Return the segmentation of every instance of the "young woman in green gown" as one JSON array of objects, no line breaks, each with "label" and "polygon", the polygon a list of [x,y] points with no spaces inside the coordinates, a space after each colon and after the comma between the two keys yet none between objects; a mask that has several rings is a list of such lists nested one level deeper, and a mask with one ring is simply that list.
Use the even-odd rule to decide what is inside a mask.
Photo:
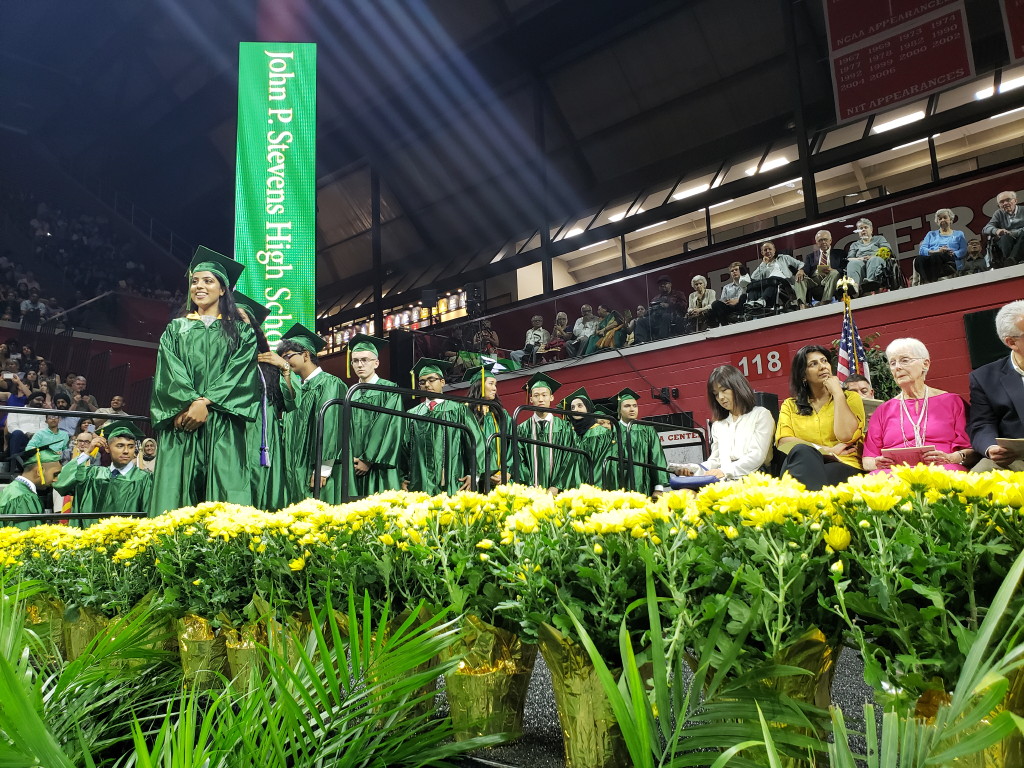
[{"label": "young woman in green gown", "polygon": [[160,446],[160,462],[156,465],[151,512],[156,514],[205,501],[224,501],[246,505],[253,504],[251,474],[239,470],[248,465],[246,426],[256,418],[259,403],[256,382],[256,341],[252,329],[239,319],[230,288],[245,267],[234,260],[200,246],[189,268],[189,296],[184,316],[171,320],[159,342],[151,408],[152,423]]}]

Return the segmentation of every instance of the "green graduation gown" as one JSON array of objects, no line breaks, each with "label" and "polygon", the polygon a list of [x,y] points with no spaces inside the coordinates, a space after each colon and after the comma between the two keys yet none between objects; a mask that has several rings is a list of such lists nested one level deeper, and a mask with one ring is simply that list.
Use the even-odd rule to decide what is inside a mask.
[{"label": "green graduation gown", "polygon": [[[162,335],[158,349],[151,407],[152,422],[160,448],[160,461],[156,463],[151,515],[206,501],[224,501],[247,505],[253,502],[251,475],[241,469],[248,465],[246,434],[246,425],[256,419],[258,403],[256,379],[256,345],[254,333],[247,324],[237,321],[239,339],[235,350],[230,350],[217,318],[209,326],[194,316],[173,319]],[[173,428],[174,418],[200,396],[211,400],[207,422],[194,432],[180,431]]]},{"label": "green graduation gown", "polygon": [[[351,428],[350,433],[351,459],[360,458],[370,465],[370,471],[365,476],[356,476],[354,469],[350,471],[351,483],[350,492],[353,496],[362,497],[385,491],[399,489],[401,485],[398,466],[402,439],[402,428],[401,417],[353,407],[351,411]],[[363,390],[356,390],[349,400],[402,411],[402,397],[397,393]],[[398,386],[393,382],[379,378],[374,384],[384,386]]]},{"label": "green graduation gown", "polygon": [[[579,486],[578,467],[579,455],[556,448],[523,443],[519,446],[521,460],[519,478],[520,483],[546,488],[552,487],[562,490]],[[541,440],[553,443],[557,446],[578,447],[578,441],[571,425],[563,419],[555,418],[551,421],[541,420],[532,417],[517,427],[517,435],[521,438]]]},{"label": "green graduation gown", "polygon": [[[286,383],[283,376],[279,380],[279,386],[283,399],[283,408],[278,409],[271,405],[263,394],[264,381],[257,375],[260,398],[256,419],[247,425],[246,431],[248,446],[247,450],[253,479],[253,505],[261,510],[276,511],[298,500],[293,498],[290,491],[289,460],[291,455],[286,440],[285,415],[295,409],[296,396]],[[265,463],[261,458],[264,424],[266,431],[266,451]],[[293,383],[297,381],[297,377],[292,375]]]},{"label": "green graduation gown", "polygon": [[[579,439],[580,447],[586,451],[589,458],[589,465],[593,467],[593,482],[597,487],[609,490],[616,490],[620,485],[616,480],[616,464],[606,460],[614,453],[615,441],[613,430],[594,423]],[[591,483],[591,477],[589,469],[581,468],[578,474],[580,483]],[[583,461],[582,457],[577,456],[578,460]]]},{"label": "green graduation gown", "polygon": [[426,401],[411,408],[410,413],[433,416],[454,423],[466,425],[470,430],[469,437],[461,430],[436,424],[406,419],[401,460],[402,476],[408,480],[410,490],[426,492],[432,495],[443,493],[453,495],[459,491],[461,478],[469,474],[471,470],[469,456],[474,454],[478,470],[484,466],[482,442],[475,418],[464,404],[440,400],[432,411]]},{"label": "green graduation gown", "polygon": [[[286,415],[285,441],[290,453],[289,470],[289,493],[291,502],[312,497],[311,479],[314,474],[319,478],[321,474],[320,467],[314,466],[316,459],[316,422],[323,404],[330,400],[344,397],[347,387],[341,379],[321,369],[301,383],[297,390],[295,410]],[[340,430],[342,410],[340,404],[327,409],[325,420],[322,459],[325,464],[332,463],[331,473],[325,485],[321,488],[319,499],[330,504],[341,504]]]},{"label": "green graduation gown", "polygon": [[[112,478],[112,467],[93,466],[88,462],[71,461],[64,466],[53,485],[54,489],[63,495],[75,495],[75,512],[102,514],[111,513],[148,512],[150,508],[154,474],[141,470],[136,465],[124,476]],[[81,521],[85,527],[95,521]]]},{"label": "green graduation gown", "polygon": [[[30,514],[42,515],[44,511],[39,497],[23,482],[16,478],[0,492],[0,522],[3,515]],[[21,529],[27,529],[42,522],[34,522],[20,522],[15,525]]]},{"label": "green graduation gown", "polygon": [[[491,408],[486,415],[477,418],[478,429],[485,446],[485,459],[487,466],[486,472],[481,472],[481,476],[485,475],[495,475],[502,466],[505,471],[508,483],[514,481],[512,474],[513,468],[513,456],[510,446],[511,437],[515,431],[515,426],[509,413],[503,409]],[[505,437],[503,442],[499,436],[499,423],[503,424]]]},{"label": "green graduation gown", "polygon": [[615,446],[614,455],[638,462],[644,462],[660,466],[665,471],[660,471],[641,466],[629,466],[625,468],[632,480],[628,485],[629,489],[651,496],[658,485],[668,486],[667,462],[656,431],[652,427],[642,424],[627,425],[620,422],[623,450],[619,451],[619,446]]}]

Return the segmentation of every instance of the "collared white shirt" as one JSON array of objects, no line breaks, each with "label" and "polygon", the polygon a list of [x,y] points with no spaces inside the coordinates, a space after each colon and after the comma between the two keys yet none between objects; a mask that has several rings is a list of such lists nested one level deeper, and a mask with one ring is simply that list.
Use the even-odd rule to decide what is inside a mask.
[{"label": "collared white shirt", "polygon": [[28,487],[33,493],[37,493],[36,485],[30,480],[23,476],[19,475],[14,478],[14,480],[22,483]]}]

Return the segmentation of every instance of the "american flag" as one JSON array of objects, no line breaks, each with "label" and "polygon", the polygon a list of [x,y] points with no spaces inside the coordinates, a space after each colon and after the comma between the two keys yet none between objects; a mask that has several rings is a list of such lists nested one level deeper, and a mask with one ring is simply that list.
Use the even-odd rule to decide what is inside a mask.
[{"label": "american flag", "polygon": [[837,376],[842,383],[849,376],[855,374],[864,375],[870,382],[870,372],[863,344],[855,322],[853,318],[849,296],[844,294],[844,318],[838,354]]}]

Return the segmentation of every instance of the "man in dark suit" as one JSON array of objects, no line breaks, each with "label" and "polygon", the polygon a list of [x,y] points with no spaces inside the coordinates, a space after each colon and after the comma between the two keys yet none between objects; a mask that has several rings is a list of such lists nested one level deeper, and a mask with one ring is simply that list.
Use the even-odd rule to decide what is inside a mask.
[{"label": "man in dark suit", "polygon": [[996,242],[1001,253],[1001,263],[997,266],[1006,266],[1015,264],[1024,259],[1024,208],[1018,205],[1016,191],[1003,191],[997,195],[998,208],[994,213],[990,221],[983,229],[983,233]]},{"label": "man in dark suit", "polygon": [[815,236],[816,249],[805,257],[803,269],[803,280],[807,281],[807,297],[816,299],[823,304],[831,303],[840,277],[844,274],[846,266],[846,253],[840,249],[833,248],[831,234],[825,230],[819,230]]},{"label": "man in dark suit", "polygon": [[971,403],[969,429],[972,445],[984,458],[972,469],[979,472],[1002,467],[1024,472],[1024,457],[1021,453],[997,445],[996,438],[1024,439],[1024,299],[1006,305],[997,313],[995,323],[997,333],[1010,350],[1009,356],[978,368],[970,374]]}]

